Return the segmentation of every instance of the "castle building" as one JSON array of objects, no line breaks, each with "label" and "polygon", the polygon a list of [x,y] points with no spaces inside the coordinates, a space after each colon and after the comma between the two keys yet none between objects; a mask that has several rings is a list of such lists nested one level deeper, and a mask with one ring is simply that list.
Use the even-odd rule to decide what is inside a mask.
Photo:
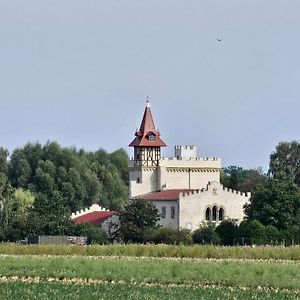
[{"label": "castle building", "polygon": [[163,158],[161,155],[161,148],[166,146],[157,129],[154,122],[150,105],[148,100],[140,127],[135,133],[135,137],[129,146],[134,148],[134,156],[129,162],[129,195],[130,199],[142,199],[146,201],[151,201],[158,209],[160,213],[160,217],[159,224],[166,227],[177,228],[187,228],[193,230],[197,229],[203,222],[214,222],[218,223],[227,218],[234,219],[240,222],[244,216],[243,205],[249,201],[250,193],[245,193],[225,188],[220,182],[221,159],[215,157],[209,158],[201,158],[197,156],[197,150],[196,146],[175,146],[174,158]]}]

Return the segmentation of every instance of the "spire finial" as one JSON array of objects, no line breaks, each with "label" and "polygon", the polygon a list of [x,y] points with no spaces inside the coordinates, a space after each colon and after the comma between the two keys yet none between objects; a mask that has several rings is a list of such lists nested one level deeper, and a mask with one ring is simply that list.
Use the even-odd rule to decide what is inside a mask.
[{"label": "spire finial", "polygon": [[147,96],[147,102],[145,103],[147,103],[146,107],[150,107],[150,103],[149,102],[150,98],[151,97]]}]

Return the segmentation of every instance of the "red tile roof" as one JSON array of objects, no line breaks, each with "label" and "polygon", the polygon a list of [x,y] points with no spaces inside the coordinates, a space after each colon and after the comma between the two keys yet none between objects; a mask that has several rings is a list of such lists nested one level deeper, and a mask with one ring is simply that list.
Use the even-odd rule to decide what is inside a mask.
[{"label": "red tile roof", "polygon": [[[150,147],[163,147],[167,145],[161,140],[159,131],[157,131],[153,120],[151,109],[148,103],[145,109],[142,121],[140,127],[140,129],[136,131],[135,135],[135,139],[128,145],[134,147],[138,146],[145,147],[145,146]],[[149,140],[149,135],[154,135],[154,140]]]},{"label": "red tile roof", "polygon": [[90,223],[90,224],[99,225],[101,224],[107,219],[117,213],[113,211],[94,211],[96,212],[91,212],[75,218],[73,220],[75,224]]},{"label": "red tile roof", "polygon": [[158,192],[153,192],[146,194],[136,196],[135,199],[152,200],[168,201],[172,201],[180,199],[179,198],[179,194],[181,193],[185,193],[199,191],[196,189],[168,189]]}]

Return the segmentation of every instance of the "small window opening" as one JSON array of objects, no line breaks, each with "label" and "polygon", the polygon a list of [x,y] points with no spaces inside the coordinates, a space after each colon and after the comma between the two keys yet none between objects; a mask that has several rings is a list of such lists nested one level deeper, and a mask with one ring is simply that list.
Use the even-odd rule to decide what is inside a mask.
[{"label": "small window opening", "polygon": [[161,215],[162,219],[165,219],[166,217],[166,207],[162,207],[162,210]]},{"label": "small window opening", "polygon": [[171,207],[171,218],[175,218],[175,207]]}]

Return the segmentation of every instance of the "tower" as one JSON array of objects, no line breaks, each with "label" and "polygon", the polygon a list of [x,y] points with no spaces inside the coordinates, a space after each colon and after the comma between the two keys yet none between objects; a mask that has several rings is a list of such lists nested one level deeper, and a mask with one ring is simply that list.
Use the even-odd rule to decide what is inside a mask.
[{"label": "tower", "polygon": [[160,133],[156,129],[153,119],[150,105],[148,100],[147,103],[139,130],[137,130],[135,134],[135,139],[128,146],[134,147],[134,166],[158,166],[158,163],[161,156],[161,147],[165,147],[166,145],[160,137]]},{"label": "tower", "polygon": [[129,162],[129,196],[132,197],[161,189],[159,178],[159,167],[161,156],[161,147],[165,147],[166,145],[160,137],[160,134],[154,123],[149,101],[148,101],[145,109],[140,127],[135,133],[135,138],[129,145],[130,147],[134,147],[134,157]]}]

